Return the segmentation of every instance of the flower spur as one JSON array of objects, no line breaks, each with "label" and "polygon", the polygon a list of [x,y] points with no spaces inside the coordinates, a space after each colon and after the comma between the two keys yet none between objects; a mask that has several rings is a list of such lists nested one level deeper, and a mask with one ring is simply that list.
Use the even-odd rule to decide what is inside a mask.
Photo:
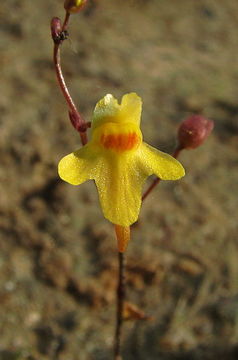
[{"label": "flower spur", "polygon": [[141,205],[142,189],[144,183],[148,176],[154,174],[162,180],[176,180],[184,176],[185,172],[183,166],[175,159],[171,156],[158,150],[143,142],[142,135],[140,128],[140,123],[142,104],[141,98],[136,93],[130,93],[123,96],[121,104],[110,94],[107,95],[97,103],[93,114],[92,125],[92,133],[91,140],[84,146],[78,150],[64,157],[59,163],[59,176],[65,181],[74,185],[78,185],[90,179],[94,180],[99,194],[99,198],[104,216],[112,223],[116,225],[116,232],[119,237],[129,238],[129,232],[128,227],[132,224],[137,221]]}]

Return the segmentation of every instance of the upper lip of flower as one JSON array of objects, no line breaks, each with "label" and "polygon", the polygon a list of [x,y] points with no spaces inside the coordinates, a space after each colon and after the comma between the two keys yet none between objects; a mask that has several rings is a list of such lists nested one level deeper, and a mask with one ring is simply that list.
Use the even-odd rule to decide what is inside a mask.
[{"label": "upper lip of flower", "polygon": [[92,139],[88,144],[75,152],[64,157],[59,164],[59,174],[62,179],[74,185],[78,185],[89,179],[94,179],[97,187],[102,208],[105,217],[113,223],[122,226],[128,226],[137,221],[141,204],[142,187],[147,177],[153,174],[165,180],[175,180],[181,178],[185,173],[181,164],[171,156],[153,148],[142,141],[142,135],[139,127],[140,121],[142,103],[140,97],[134,93],[123,95],[121,105],[119,105],[116,99],[111,95],[106,95],[103,99],[99,101],[95,108],[92,125]]}]

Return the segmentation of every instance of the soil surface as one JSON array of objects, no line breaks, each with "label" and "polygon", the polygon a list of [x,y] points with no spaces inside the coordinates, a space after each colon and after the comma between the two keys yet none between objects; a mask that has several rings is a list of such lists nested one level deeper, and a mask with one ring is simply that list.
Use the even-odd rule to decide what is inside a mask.
[{"label": "soil surface", "polygon": [[[127,300],[147,315],[150,319],[126,321],[123,334],[123,360],[210,360],[221,359],[232,360],[238,358],[238,292],[237,191],[238,177],[237,164],[238,142],[238,76],[237,45],[238,0],[131,0],[125,1],[93,0],[83,13],[72,16],[70,27],[70,39],[64,42],[62,50],[62,64],[65,76],[73,97],[84,117],[90,122],[95,103],[107,93],[112,93],[119,98],[125,93],[135,90],[143,99],[142,127],[145,141],[164,151],[172,152],[176,145],[176,134],[179,123],[192,113],[198,113],[214,120],[215,126],[213,133],[202,146],[194,150],[182,152],[180,159],[186,169],[186,176],[179,182],[162,182],[144,203],[138,224],[133,227],[132,240],[127,252]],[[80,137],[69,123],[66,105],[57,85],[52,60],[52,42],[49,29],[50,20],[54,16],[64,17],[63,0],[9,0],[0,2],[0,67],[1,71],[0,126],[0,360],[111,360],[115,314],[115,294],[117,274],[116,242],[112,225],[103,218],[93,181],[77,187],[71,186],[58,179],[57,163],[65,155],[80,147]]]}]

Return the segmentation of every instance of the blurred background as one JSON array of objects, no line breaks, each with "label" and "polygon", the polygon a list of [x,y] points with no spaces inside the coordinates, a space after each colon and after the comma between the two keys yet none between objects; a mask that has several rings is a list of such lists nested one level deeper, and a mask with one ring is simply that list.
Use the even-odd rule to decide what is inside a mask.
[{"label": "blurred background", "polygon": [[[162,182],[144,203],[138,224],[133,228],[132,239],[127,254],[127,299],[147,314],[151,320],[125,322],[124,328],[123,359],[151,360],[238,359],[238,263],[237,221],[238,79],[237,44],[238,0],[217,1],[213,0],[131,0],[125,1],[89,0],[89,6],[81,14],[72,16],[70,27],[70,40],[63,43],[62,64],[65,76],[73,97],[83,115],[89,122],[96,102],[108,92],[119,98],[126,92],[135,91],[143,98],[142,128],[146,142],[167,152],[172,152],[176,145],[176,134],[179,123],[192,113],[199,113],[214,120],[215,128],[212,134],[200,148],[182,153],[180,159],[186,169],[186,177],[177,182]],[[117,272],[116,242],[111,224],[103,219],[93,182],[75,188],[58,179],[57,163],[63,156],[80,147],[80,138],[69,123],[66,105],[58,88],[52,63],[52,42],[49,29],[50,20],[54,16],[64,17],[63,0],[10,0],[0,2],[0,67],[1,71],[0,128],[0,360],[104,360],[112,358],[111,348],[114,334],[115,291]]]}]

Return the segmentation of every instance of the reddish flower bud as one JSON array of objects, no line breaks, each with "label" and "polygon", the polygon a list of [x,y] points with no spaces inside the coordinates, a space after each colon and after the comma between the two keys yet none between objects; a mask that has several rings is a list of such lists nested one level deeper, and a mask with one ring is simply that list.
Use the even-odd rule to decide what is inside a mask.
[{"label": "reddish flower bud", "polygon": [[63,30],[62,32],[62,26],[61,21],[59,18],[55,17],[51,20],[51,32],[52,38],[55,44],[61,44],[62,42],[63,41],[67,39],[69,34],[68,34],[67,30]]},{"label": "reddish flower bud", "polygon": [[53,19],[52,17],[51,24],[51,32],[52,38],[54,42],[58,42],[60,40],[61,32],[62,31],[61,28],[62,28],[61,21],[58,17],[54,17]]},{"label": "reddish flower bud", "polygon": [[204,117],[200,115],[191,115],[191,116],[184,120],[181,124],[178,130],[178,135],[179,147],[182,149],[192,149],[196,148],[201,145],[204,142],[211,132],[214,126],[213,120],[209,120]]},{"label": "reddish flower bud", "polygon": [[51,20],[51,35],[53,40],[55,41],[60,37],[61,29],[61,22],[59,18],[55,17]]},{"label": "reddish flower bud", "polygon": [[85,4],[86,4],[87,0],[65,0],[64,6],[65,10],[69,13],[76,13],[80,11]]}]

